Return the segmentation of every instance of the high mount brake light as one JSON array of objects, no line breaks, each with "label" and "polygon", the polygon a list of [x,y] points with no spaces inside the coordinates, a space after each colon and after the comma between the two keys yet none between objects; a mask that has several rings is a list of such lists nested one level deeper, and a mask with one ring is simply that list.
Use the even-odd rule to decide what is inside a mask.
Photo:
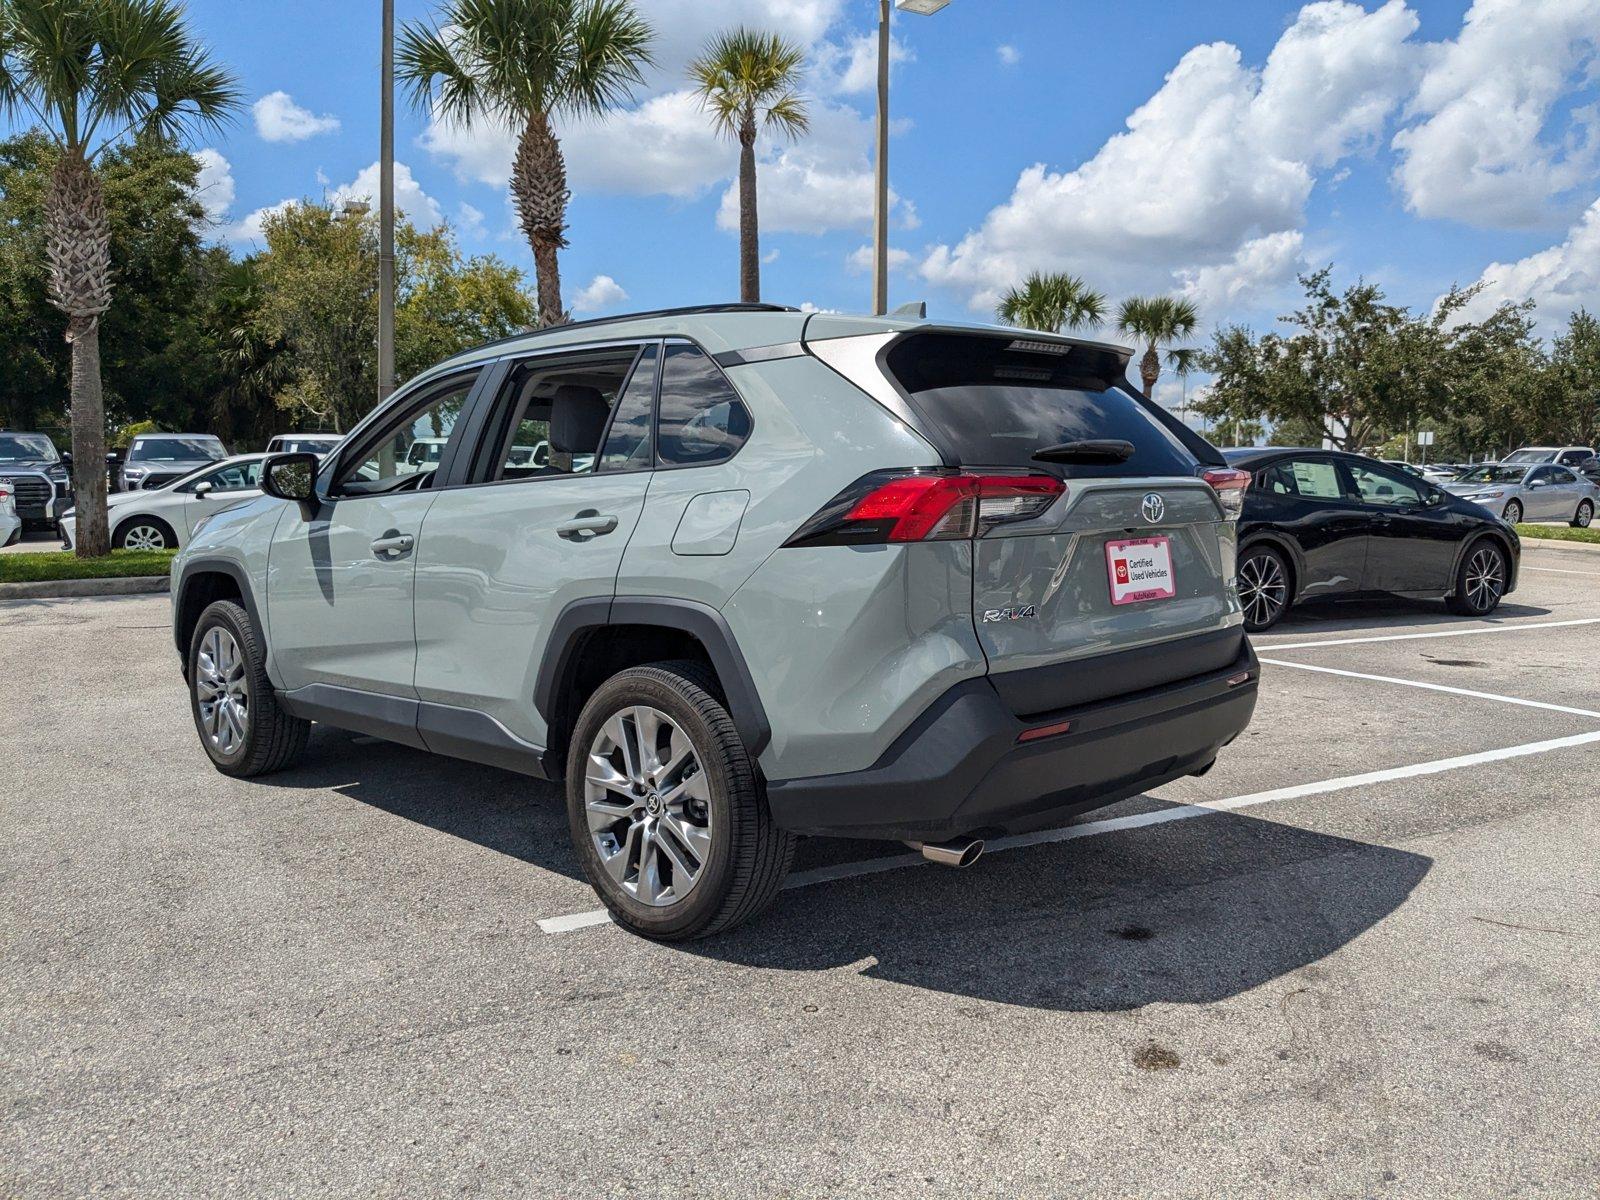
[{"label": "high mount brake light", "polygon": [[786,545],[856,545],[968,539],[996,524],[1025,520],[1040,515],[1066,491],[1065,483],[1053,476],[1039,474],[983,475],[967,472],[880,471],[867,475],[840,493],[790,538]]},{"label": "high mount brake light", "polygon": [[1205,470],[1202,477],[1215,491],[1228,520],[1237,520],[1241,516],[1246,492],[1253,477],[1249,472],[1234,469],[1213,468]]}]

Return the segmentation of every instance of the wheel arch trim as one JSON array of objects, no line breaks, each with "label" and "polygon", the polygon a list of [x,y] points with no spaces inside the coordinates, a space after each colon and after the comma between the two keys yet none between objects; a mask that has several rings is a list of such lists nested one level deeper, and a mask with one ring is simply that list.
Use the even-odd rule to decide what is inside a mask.
[{"label": "wheel arch trim", "polygon": [[179,654],[187,669],[188,646],[183,636],[182,621],[189,590],[200,576],[218,574],[229,577],[238,587],[242,601],[264,647],[269,645],[266,628],[256,602],[253,586],[244,567],[234,560],[221,557],[203,557],[186,560],[175,575],[172,588],[172,607],[174,640]]}]

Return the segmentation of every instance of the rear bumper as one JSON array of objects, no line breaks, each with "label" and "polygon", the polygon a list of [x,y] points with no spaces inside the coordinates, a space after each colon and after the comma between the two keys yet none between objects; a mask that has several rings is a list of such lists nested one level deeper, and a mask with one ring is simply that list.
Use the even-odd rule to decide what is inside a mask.
[{"label": "rear bumper", "polygon": [[[1046,827],[1202,769],[1249,724],[1256,702],[1260,667],[1247,642],[1234,662],[1222,669],[1108,700],[1018,719],[986,678],[965,681],[944,694],[868,770],[768,783],[769,805],[778,825],[798,833],[927,841],[971,833],[1021,832]],[[1069,731],[1029,743],[1016,740],[1026,730],[1070,720]],[[1246,681],[1229,684],[1242,673]]]}]

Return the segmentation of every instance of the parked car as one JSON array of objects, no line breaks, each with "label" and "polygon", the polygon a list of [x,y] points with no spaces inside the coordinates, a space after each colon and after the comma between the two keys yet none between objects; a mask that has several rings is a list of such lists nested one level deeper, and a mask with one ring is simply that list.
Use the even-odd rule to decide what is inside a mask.
[{"label": "parked car", "polygon": [[1516,585],[1521,540],[1506,523],[1420,478],[1361,455],[1311,449],[1261,448],[1224,452],[1231,465],[1252,473],[1239,530],[1238,586],[1248,631],[1270,630],[1294,603],[1324,598],[1393,595],[1444,599],[1452,611],[1469,616],[1486,616]]},{"label": "parked car", "polygon": [[[125,549],[178,549],[187,541],[193,528],[204,518],[237,501],[260,495],[259,477],[264,454],[238,456],[198,470],[160,487],[117,493],[107,498],[108,514],[112,546]],[[75,547],[75,510],[68,510],[59,524],[62,539],[68,549]]]},{"label": "parked car", "polygon": [[1593,483],[1600,484],[1600,457],[1591,457],[1574,464],[1573,469]]},{"label": "parked car", "polygon": [[72,495],[69,458],[59,453],[51,438],[43,433],[0,431],[0,484],[11,493],[18,518],[23,522],[23,527],[52,528],[63,511],[70,506]]},{"label": "parked car", "polygon": [[265,449],[265,454],[286,453],[312,453],[320,456],[331,452],[343,439],[343,435],[328,433],[292,433],[272,436]]},{"label": "parked car", "polygon": [[[953,866],[972,861],[990,833],[1043,828],[1177,777],[1204,772],[1251,720],[1259,673],[1224,564],[1231,562],[1245,475],[1126,380],[1130,350],[1052,335],[736,305],[648,314],[544,329],[457,356],[424,373],[359,425],[332,456],[275,455],[263,471],[264,496],[205,519],[174,563],[173,622],[201,744],[220,772],[245,777],[285,768],[301,755],[313,720],[562,782],[577,860],[621,925],[663,940],[699,936],[743,922],[776,895],[799,834],[900,839]],[[443,437],[435,470],[403,471],[414,445]],[[549,443],[543,466],[517,449]]]},{"label": "parked car", "polygon": [[1445,490],[1497,513],[1512,525],[1524,520],[1539,521],[1562,520],[1576,527],[1588,527],[1600,502],[1600,488],[1571,468],[1547,464],[1506,463],[1475,468],[1447,485]]},{"label": "parked car", "polygon": [[1535,464],[1552,463],[1565,466],[1573,466],[1587,459],[1595,457],[1596,452],[1594,448],[1585,446],[1549,446],[1545,447],[1522,447],[1508,455],[1501,461],[1506,464]]},{"label": "parked car", "polygon": [[160,433],[139,435],[132,440],[120,469],[119,492],[162,487],[210,463],[228,458],[228,451],[217,436],[206,434],[174,434]]},{"label": "parked car", "polygon": [[0,547],[9,546],[20,540],[22,533],[22,523],[15,506],[14,495],[8,482],[0,481]]}]

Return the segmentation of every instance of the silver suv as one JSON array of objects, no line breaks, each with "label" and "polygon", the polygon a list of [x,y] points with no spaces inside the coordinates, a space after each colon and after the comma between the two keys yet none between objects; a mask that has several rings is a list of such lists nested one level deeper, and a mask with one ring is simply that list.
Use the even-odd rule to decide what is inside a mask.
[{"label": "silver suv", "polygon": [[649,937],[680,940],[731,928],[770,902],[789,867],[798,834],[900,839],[939,862],[969,863],[990,834],[1038,829],[1209,766],[1251,720],[1258,676],[1234,586],[1235,524],[1249,477],[1126,382],[1127,349],[1047,335],[743,305],[645,314],[537,331],[460,355],[419,376],[356,428],[332,456],[275,455],[263,470],[264,495],[205,518],[173,565],[173,622],[202,745],[221,772],[247,777],[288,767],[302,754],[313,720],[563,783],[577,857],[617,922]]}]

